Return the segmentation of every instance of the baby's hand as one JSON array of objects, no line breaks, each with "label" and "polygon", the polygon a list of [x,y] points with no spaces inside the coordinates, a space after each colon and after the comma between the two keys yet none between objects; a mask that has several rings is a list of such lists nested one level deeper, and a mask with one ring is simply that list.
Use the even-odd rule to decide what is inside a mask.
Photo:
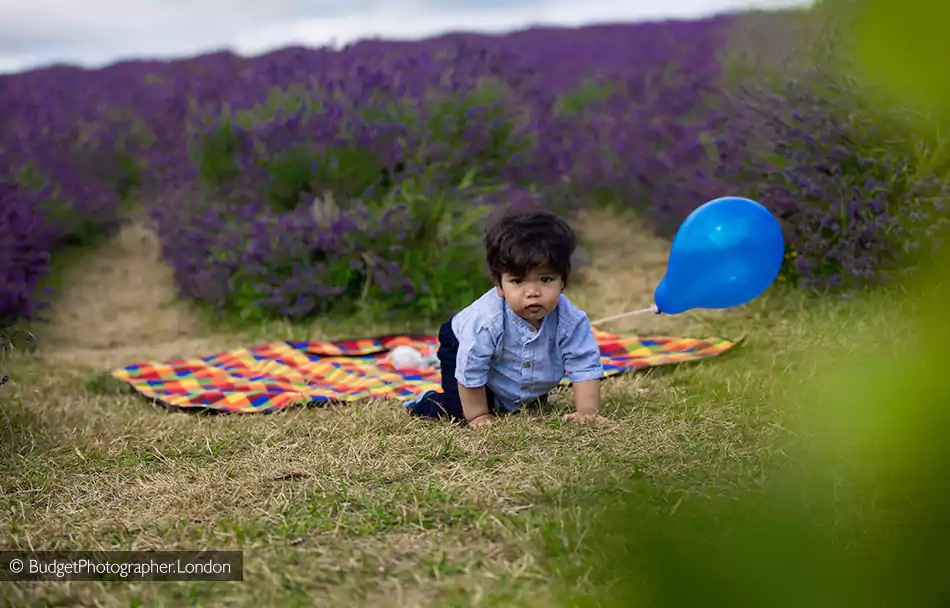
[{"label": "baby's hand", "polygon": [[469,426],[476,428],[490,425],[495,423],[498,421],[498,417],[493,414],[489,413],[477,417],[470,421],[469,422]]},{"label": "baby's hand", "polygon": [[562,422],[570,422],[585,423],[590,421],[601,422],[606,422],[608,419],[597,413],[570,412],[562,417]]}]

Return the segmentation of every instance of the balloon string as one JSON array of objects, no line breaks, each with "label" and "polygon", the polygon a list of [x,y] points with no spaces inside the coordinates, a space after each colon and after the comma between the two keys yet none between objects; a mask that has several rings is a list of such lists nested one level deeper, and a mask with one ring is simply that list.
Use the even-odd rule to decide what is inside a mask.
[{"label": "balloon string", "polygon": [[651,305],[650,307],[634,311],[632,311],[601,319],[590,323],[592,326],[630,316],[652,312],[657,313],[658,309],[655,305]]}]

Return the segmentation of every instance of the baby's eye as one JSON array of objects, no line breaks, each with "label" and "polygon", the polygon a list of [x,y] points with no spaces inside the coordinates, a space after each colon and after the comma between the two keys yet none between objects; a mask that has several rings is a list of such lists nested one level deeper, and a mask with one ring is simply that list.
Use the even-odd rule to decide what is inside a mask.
[{"label": "baby's eye", "polygon": [[553,277],[545,276],[547,277],[542,277],[542,282],[551,282],[555,280],[555,278]]},{"label": "baby's eye", "polygon": [[523,282],[523,279],[517,278],[512,278],[514,279],[510,279],[510,282],[515,284],[519,284]]}]

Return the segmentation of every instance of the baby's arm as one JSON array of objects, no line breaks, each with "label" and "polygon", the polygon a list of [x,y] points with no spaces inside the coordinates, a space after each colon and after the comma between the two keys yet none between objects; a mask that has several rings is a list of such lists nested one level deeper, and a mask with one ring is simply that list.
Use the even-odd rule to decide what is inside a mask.
[{"label": "baby's arm", "polygon": [[573,384],[575,400],[575,408],[578,415],[585,417],[593,417],[598,415],[600,407],[601,393],[601,380],[596,379],[578,382]]},{"label": "baby's arm", "polygon": [[564,358],[565,369],[574,389],[576,411],[563,416],[565,421],[583,421],[602,418],[599,414],[601,398],[600,392],[602,379],[604,375],[601,359],[600,349],[586,315],[566,337],[561,346]]},{"label": "baby's arm", "polygon": [[484,386],[473,388],[466,387],[460,383],[458,383],[459,392],[463,413],[467,421],[473,426],[479,426],[493,422],[497,417],[491,413],[488,406],[486,390]]},{"label": "baby's arm", "polygon": [[492,357],[495,347],[495,340],[493,329],[488,325],[477,320],[460,328],[459,345],[457,356],[455,376],[458,386],[463,415],[472,426],[481,426],[495,421],[497,417],[490,412],[487,397],[486,386]]}]

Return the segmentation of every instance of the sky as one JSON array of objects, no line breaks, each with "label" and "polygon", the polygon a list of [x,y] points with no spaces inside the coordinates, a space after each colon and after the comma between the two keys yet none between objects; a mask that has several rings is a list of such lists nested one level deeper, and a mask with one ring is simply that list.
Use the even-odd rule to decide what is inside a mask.
[{"label": "sky", "polygon": [[415,39],[461,30],[498,34],[535,25],[575,26],[596,23],[641,21],[672,18],[692,18],[745,9],[767,9],[812,4],[807,0],[337,0],[41,0],[1,0],[0,5],[0,73],[18,72],[58,62],[93,68],[128,59],[172,59],[227,49],[248,57],[292,45],[312,46],[343,45],[363,38]]}]

